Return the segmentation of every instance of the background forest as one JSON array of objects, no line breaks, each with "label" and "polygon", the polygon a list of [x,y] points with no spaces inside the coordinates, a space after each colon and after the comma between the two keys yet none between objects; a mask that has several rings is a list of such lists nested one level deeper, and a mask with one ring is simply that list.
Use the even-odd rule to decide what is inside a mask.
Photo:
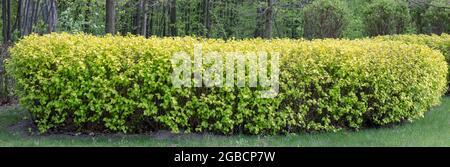
[{"label": "background forest", "polygon": [[2,21],[1,26],[3,31],[2,42],[12,42],[33,32],[41,34],[52,32],[83,32],[98,35],[102,35],[107,32],[125,35],[129,33],[146,36],[199,36],[211,38],[251,38],[255,37],[270,38],[324,38],[328,37],[339,38],[358,38],[368,36],[391,34],[416,33],[423,34],[450,32],[450,0],[445,0],[2,0]]}]

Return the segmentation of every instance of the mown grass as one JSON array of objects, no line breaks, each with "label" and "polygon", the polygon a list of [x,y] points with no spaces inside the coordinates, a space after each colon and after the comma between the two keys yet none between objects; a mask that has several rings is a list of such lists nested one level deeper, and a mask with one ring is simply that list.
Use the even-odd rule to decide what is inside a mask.
[{"label": "mown grass", "polygon": [[151,134],[135,135],[113,134],[91,135],[44,135],[32,134],[25,125],[20,124],[27,115],[25,111],[19,107],[15,106],[11,107],[0,107],[0,146],[108,146],[195,146],[268,146],[292,146],[296,147],[321,146],[445,146],[450,147],[450,97],[443,98],[442,105],[431,109],[424,118],[411,123],[375,129],[366,129],[358,131],[342,131],[335,133],[307,133],[271,136],[248,136],[244,135],[228,136],[224,136],[208,134],[187,134],[175,135],[168,132],[160,132]]}]

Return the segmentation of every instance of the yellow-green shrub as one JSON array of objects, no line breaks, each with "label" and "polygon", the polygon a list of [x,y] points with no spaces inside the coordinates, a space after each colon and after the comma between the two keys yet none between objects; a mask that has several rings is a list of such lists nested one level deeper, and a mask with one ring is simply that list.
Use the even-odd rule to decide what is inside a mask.
[{"label": "yellow-green shrub", "polygon": [[[449,65],[450,63],[450,35],[443,33],[445,34],[437,35],[402,35],[380,36],[373,38],[377,40],[399,41],[404,42],[408,44],[418,44],[425,45],[433,49],[439,50],[444,55],[446,60]],[[448,82],[448,85],[450,85],[450,76],[449,74],[447,78]],[[450,88],[449,91],[446,93],[450,93]]]},{"label": "yellow-green shrub", "polygon": [[[445,88],[447,66],[441,53],[422,45],[409,45],[398,42],[376,42],[368,40],[351,41],[347,40],[319,40],[315,41],[250,39],[225,41],[216,39],[178,38],[154,38],[110,36],[98,37],[87,35],[52,34],[43,36],[31,35],[20,41],[11,50],[11,58],[7,63],[7,69],[17,81],[17,91],[21,104],[30,111],[41,132],[63,128],[82,131],[87,130],[104,130],[130,132],[165,129],[177,132],[182,130],[199,132],[208,131],[228,134],[235,133],[248,133],[253,134],[291,132],[307,130],[335,130],[343,128],[352,128],[356,129],[370,125],[383,125],[421,117],[430,106],[437,104]],[[263,89],[247,87],[230,89],[225,87],[201,88],[176,88],[172,86],[171,76],[173,68],[171,61],[172,54],[182,50],[193,56],[194,44],[202,44],[203,52],[251,52],[264,51],[280,53],[280,92],[276,98],[259,98],[257,91]]]}]

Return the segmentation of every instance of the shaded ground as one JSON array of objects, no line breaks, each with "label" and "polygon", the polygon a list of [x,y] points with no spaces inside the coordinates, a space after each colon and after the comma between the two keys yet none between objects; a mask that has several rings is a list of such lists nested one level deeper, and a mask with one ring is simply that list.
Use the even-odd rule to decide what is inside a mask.
[{"label": "shaded ground", "polygon": [[368,129],[355,132],[353,131],[343,131],[335,133],[307,133],[271,136],[248,136],[244,135],[230,136],[225,136],[209,134],[173,134],[167,131],[163,131],[152,133],[135,135],[117,134],[79,134],[75,133],[38,135],[34,126],[29,120],[28,114],[21,108],[17,106],[6,106],[0,107],[0,146],[167,146],[171,147],[182,146],[287,146],[390,146],[445,146],[450,147],[450,97],[444,98],[441,106],[433,108],[430,112],[426,113],[425,118],[414,122],[395,126],[388,128]]}]

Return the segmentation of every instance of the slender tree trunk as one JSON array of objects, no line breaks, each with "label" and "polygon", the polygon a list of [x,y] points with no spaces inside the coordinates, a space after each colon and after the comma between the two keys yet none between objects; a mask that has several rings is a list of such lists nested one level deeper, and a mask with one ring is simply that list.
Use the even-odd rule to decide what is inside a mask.
[{"label": "slender tree trunk", "polygon": [[190,35],[190,23],[191,25],[190,21],[191,17],[190,19],[190,6],[185,6],[184,9],[185,9],[184,11],[185,23],[185,27],[184,34],[186,35]]},{"label": "slender tree trunk", "polygon": [[47,24],[47,33],[50,33],[55,31],[56,30],[57,20],[57,8],[56,1],[54,0],[48,0],[47,9],[48,13]]},{"label": "slender tree trunk", "polygon": [[22,17],[22,21],[21,19],[22,25],[20,32],[21,30],[21,36],[23,36],[27,35],[28,23],[28,19],[29,19],[28,15],[30,4],[31,3],[30,0],[25,0],[23,4],[23,9],[21,11],[23,12]]},{"label": "slender tree trunk", "polygon": [[25,36],[31,33],[33,28],[34,17],[35,9],[34,10],[36,1],[32,0],[27,0],[26,12],[27,13],[23,16],[26,17],[24,25],[25,25],[24,28],[23,35],[21,36]]},{"label": "slender tree trunk", "polygon": [[210,4],[209,0],[203,0],[203,17],[204,25],[206,29],[206,33],[205,33],[207,38],[211,37],[210,36],[211,27],[210,14]]},{"label": "slender tree trunk", "polygon": [[166,34],[167,20],[167,5],[165,4],[161,6],[163,6],[162,18],[162,22],[161,20],[162,24],[162,32],[161,30],[162,34],[160,35],[164,36],[168,35]]},{"label": "slender tree trunk", "polygon": [[106,33],[109,33],[114,35],[116,31],[115,28],[115,0],[106,0]]},{"label": "slender tree trunk", "polygon": [[11,42],[12,38],[11,31],[11,1],[9,0],[7,0],[7,26],[6,24],[7,30],[6,28],[7,36],[7,41],[10,42]]},{"label": "slender tree trunk", "polygon": [[87,7],[88,6],[84,11],[84,22],[83,26],[84,32],[90,32],[91,28],[90,29],[90,25],[89,23],[91,18],[89,17],[91,14],[91,10],[90,10],[92,5],[93,5],[91,0],[88,0],[86,3]]},{"label": "slender tree trunk", "polygon": [[[40,0],[35,0],[37,1],[33,4],[35,5],[33,9],[34,9],[33,13],[33,17],[32,22],[33,20],[32,25],[38,24],[37,23],[39,14],[40,6]],[[33,29],[30,31],[33,32]]]},{"label": "slender tree trunk", "polygon": [[15,30],[19,30],[19,33],[21,29],[22,17],[22,0],[18,0],[17,11],[16,15],[16,19],[13,27],[13,31]]},{"label": "slender tree trunk", "polygon": [[26,19],[25,24],[26,24],[25,29],[23,36],[25,36],[31,33],[32,33],[34,20],[35,10],[35,3],[37,3],[33,0],[28,0],[27,10],[25,15]]},{"label": "slender tree trunk", "polygon": [[265,14],[265,25],[264,38],[269,39],[273,38],[272,37],[273,23],[273,0],[267,0],[267,4],[268,4]]},{"label": "slender tree trunk", "polygon": [[147,10],[146,8],[147,0],[140,0],[138,4],[138,9],[135,18],[135,26],[133,31],[137,34],[144,36],[146,35],[147,23]]},{"label": "slender tree trunk", "polygon": [[3,29],[3,40],[4,44],[11,42],[11,21],[10,19],[11,15],[11,11],[10,9],[11,5],[10,4],[10,0],[2,0],[2,11]]},{"label": "slender tree trunk", "polygon": [[30,8],[32,7],[31,3],[33,3],[29,0],[25,0],[23,8],[23,16],[22,14],[23,18],[21,19],[23,19],[22,23],[23,27],[22,25],[21,36],[29,35],[27,34],[29,33],[28,30],[29,25],[28,23],[30,18],[29,16],[31,15]]},{"label": "slender tree trunk", "polygon": [[[191,8],[192,11],[191,12],[196,14],[193,19],[192,22],[192,29],[191,33],[197,35],[197,34],[201,36],[205,36],[204,27],[204,20],[202,16],[204,15],[204,3],[202,2],[200,3],[194,7]],[[200,28],[200,24],[196,24],[194,23],[198,23],[201,22],[201,26]]]},{"label": "slender tree trunk", "polygon": [[143,12],[143,5],[142,5],[144,0],[139,0],[138,3],[135,4],[135,6],[137,10],[133,18],[133,26],[132,30],[134,34],[139,35],[140,35],[141,28],[141,24]]},{"label": "slender tree trunk", "polygon": [[224,28],[225,30],[226,36],[231,36],[233,32],[232,31],[233,26],[234,28],[233,22],[232,24],[233,19],[231,15],[232,15],[232,7],[230,7],[231,4],[227,1],[225,1],[225,7],[226,5],[225,12],[225,20],[224,18],[225,22]]},{"label": "slender tree trunk", "polygon": [[140,5],[141,10],[142,14],[141,18],[140,33],[142,36],[146,36],[147,32],[147,23],[148,15],[147,4],[147,0],[141,0]]},{"label": "slender tree trunk", "polygon": [[170,28],[171,36],[176,36],[178,35],[177,31],[176,20],[177,15],[176,12],[177,14],[176,4],[176,0],[171,0],[170,5]]},{"label": "slender tree trunk", "polygon": [[2,29],[3,43],[7,43],[8,39],[7,38],[7,26],[4,25],[7,25],[7,4],[6,0],[2,0]]},{"label": "slender tree trunk", "polygon": [[149,19],[148,30],[149,34],[148,32],[146,36],[147,37],[151,35],[153,35],[153,24],[154,18],[153,20],[154,10],[153,3],[150,5],[152,5],[150,9],[150,14]]},{"label": "slender tree trunk", "polygon": [[161,11],[159,15],[158,14],[156,15],[157,23],[155,25],[157,26],[156,33],[159,36],[164,36],[165,22],[166,12],[165,7],[166,9],[165,5],[166,6],[165,4],[161,4],[159,7],[159,11]]}]

